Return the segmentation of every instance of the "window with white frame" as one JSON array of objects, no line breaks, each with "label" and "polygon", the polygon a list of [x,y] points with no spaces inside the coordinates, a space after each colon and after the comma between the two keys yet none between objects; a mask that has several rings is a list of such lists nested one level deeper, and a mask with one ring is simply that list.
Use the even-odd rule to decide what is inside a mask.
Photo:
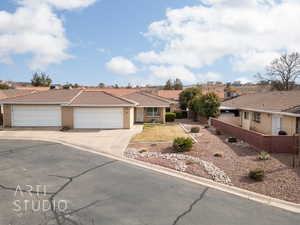
[{"label": "window with white frame", "polygon": [[146,116],[149,117],[160,117],[160,115],[159,108],[153,107],[149,108],[146,108]]}]

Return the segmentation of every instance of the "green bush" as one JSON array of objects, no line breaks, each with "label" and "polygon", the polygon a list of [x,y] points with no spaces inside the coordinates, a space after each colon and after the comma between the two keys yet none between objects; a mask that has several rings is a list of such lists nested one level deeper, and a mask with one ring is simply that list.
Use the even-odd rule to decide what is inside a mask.
[{"label": "green bush", "polygon": [[179,112],[176,112],[176,119],[183,119],[187,118],[187,111],[183,111]]},{"label": "green bush", "polygon": [[258,159],[261,160],[269,160],[270,159],[270,155],[266,152],[265,151],[261,152],[258,156]]},{"label": "green bush", "polygon": [[215,152],[214,157],[223,157],[222,153],[216,153]]},{"label": "green bush", "polygon": [[185,152],[190,151],[193,146],[193,140],[191,138],[177,137],[179,138],[175,138],[173,142],[173,149],[177,152]]},{"label": "green bush", "polygon": [[264,169],[260,168],[255,168],[257,169],[250,170],[249,175],[248,173],[249,178],[250,178],[256,181],[261,181],[263,180],[265,176],[265,172]]},{"label": "green bush", "polygon": [[192,127],[191,129],[191,133],[199,133],[200,129],[199,127]]},{"label": "green bush", "polygon": [[171,112],[167,112],[165,116],[166,120],[166,122],[174,122],[176,117],[176,114]]}]

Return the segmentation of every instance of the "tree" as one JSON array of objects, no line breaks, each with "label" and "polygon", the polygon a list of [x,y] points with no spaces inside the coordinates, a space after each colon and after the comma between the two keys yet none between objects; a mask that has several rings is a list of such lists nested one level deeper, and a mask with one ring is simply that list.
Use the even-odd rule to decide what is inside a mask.
[{"label": "tree", "polygon": [[119,88],[118,84],[116,84],[112,87],[115,88]]},{"label": "tree", "polygon": [[208,94],[200,95],[196,96],[192,101],[191,103],[191,107],[192,111],[208,119],[208,118],[213,117],[217,117],[219,113],[220,101],[218,97],[215,93],[206,93]]},{"label": "tree", "polygon": [[180,93],[179,98],[180,108],[183,110],[187,110],[185,109],[190,108],[190,104],[194,97],[202,94],[202,90],[199,88],[188,88],[186,89]]},{"label": "tree", "polygon": [[173,83],[171,79],[167,80],[167,81],[164,87],[164,90],[173,90]]},{"label": "tree", "polygon": [[[279,89],[285,90],[289,90],[293,89],[295,82],[298,77],[300,77],[300,54],[296,52],[293,52],[295,53],[281,55],[281,57],[273,60],[270,65],[266,68],[267,72],[265,76],[258,74],[258,77],[262,80],[271,81],[276,82],[274,86],[272,86],[276,88],[279,87]],[[278,82],[282,83],[280,84],[282,85],[278,85]]]},{"label": "tree", "polygon": [[129,82],[126,88],[128,89],[131,89],[132,87],[130,83]]},{"label": "tree", "polygon": [[50,77],[44,73],[34,73],[31,82],[32,85],[38,87],[38,86],[45,87],[49,87],[51,85],[52,81]]},{"label": "tree", "polygon": [[0,83],[0,89],[3,89],[1,90],[5,89],[9,89],[10,87],[8,84],[4,83]]},{"label": "tree", "polygon": [[178,78],[177,77],[174,83],[174,90],[182,90],[183,89],[183,85],[180,79]]},{"label": "tree", "polygon": [[99,83],[98,86],[100,88],[105,88],[105,84],[103,83]]}]

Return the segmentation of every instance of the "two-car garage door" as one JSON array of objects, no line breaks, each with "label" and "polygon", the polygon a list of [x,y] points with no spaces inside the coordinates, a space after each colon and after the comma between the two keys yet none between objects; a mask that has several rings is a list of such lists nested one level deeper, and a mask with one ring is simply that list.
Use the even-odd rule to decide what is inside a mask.
[{"label": "two-car garage door", "polygon": [[12,106],[12,126],[17,127],[57,127],[61,126],[62,122],[61,121],[61,107],[59,106],[28,106],[14,105],[16,106]]},{"label": "two-car garage door", "polygon": [[74,116],[74,128],[78,128],[82,129],[86,128],[95,129],[114,129],[123,128],[123,108],[81,108],[77,107],[79,108],[74,108],[73,114]]},{"label": "two-car garage door", "polygon": [[[36,106],[14,105],[12,108],[12,117],[11,119],[13,127],[59,127],[63,125],[62,120],[62,114],[60,106]],[[123,108],[93,108],[75,107],[73,111],[73,122],[74,128],[93,129],[116,129],[124,127],[123,122]]]}]

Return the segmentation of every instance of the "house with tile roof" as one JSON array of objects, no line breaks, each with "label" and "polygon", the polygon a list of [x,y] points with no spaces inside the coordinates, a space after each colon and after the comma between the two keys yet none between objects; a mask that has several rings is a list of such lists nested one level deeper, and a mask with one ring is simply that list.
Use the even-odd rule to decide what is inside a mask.
[{"label": "house with tile roof", "polygon": [[240,127],[267,135],[278,135],[279,133],[284,133],[288,135],[295,135],[300,133],[300,91],[272,91],[274,92],[258,93],[243,95],[227,101],[222,102],[220,109],[221,113],[220,120],[227,122]]}]

